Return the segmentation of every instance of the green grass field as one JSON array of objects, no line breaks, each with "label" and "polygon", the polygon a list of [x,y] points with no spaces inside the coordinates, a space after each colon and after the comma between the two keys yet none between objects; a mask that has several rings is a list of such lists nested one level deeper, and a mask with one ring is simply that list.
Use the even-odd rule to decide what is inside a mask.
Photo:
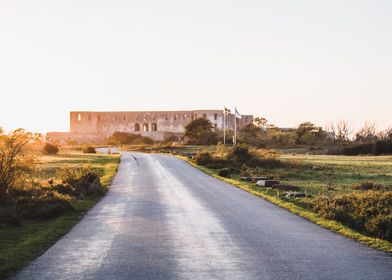
[{"label": "green grass field", "polygon": [[[56,218],[41,221],[31,220],[24,220],[21,226],[0,225],[0,278],[4,278],[25,265],[25,264],[41,254],[63,235],[75,224],[79,221],[86,211],[87,211],[99,201],[100,197],[96,196],[80,200],[73,199],[72,204],[76,210]],[[90,165],[94,170],[100,174],[102,184],[107,187],[115,174],[119,163],[119,155],[91,154],[86,154],[76,151],[68,151],[61,154],[53,156],[43,156],[41,159],[42,179],[48,178],[52,177],[59,168],[66,167],[79,167],[82,165]]]},{"label": "green grass field", "polygon": [[290,168],[281,168],[265,170],[266,175],[279,178],[285,183],[296,185],[305,189],[310,192],[316,193],[323,192],[339,192],[352,190],[352,186],[368,180],[385,185],[387,188],[392,189],[392,156],[338,156],[316,155],[295,155],[283,154],[278,158],[284,162],[290,163]]}]

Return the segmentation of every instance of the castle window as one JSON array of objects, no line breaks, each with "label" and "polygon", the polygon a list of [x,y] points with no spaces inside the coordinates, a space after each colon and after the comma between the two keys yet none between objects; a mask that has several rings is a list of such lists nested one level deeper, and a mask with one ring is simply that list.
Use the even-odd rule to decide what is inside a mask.
[{"label": "castle window", "polygon": [[123,117],[123,120],[126,120],[127,118],[127,116],[125,114]]},{"label": "castle window", "polygon": [[185,113],[183,116],[183,120],[186,120],[187,116]]},{"label": "castle window", "polygon": [[165,120],[169,120],[169,116],[168,113],[165,117]]},{"label": "castle window", "polygon": [[148,125],[149,124],[145,123],[143,125],[143,130],[144,132],[148,132],[149,128],[148,130]]},{"label": "castle window", "polygon": [[97,117],[98,121],[102,120],[101,119],[101,116],[99,114]]},{"label": "castle window", "polygon": [[174,120],[176,121],[178,116],[176,113],[174,116]]},{"label": "castle window", "polygon": [[139,120],[139,116],[137,114],[136,116],[136,120]]},{"label": "castle window", "polygon": [[91,121],[91,114],[89,114],[88,117],[88,121]]},{"label": "castle window", "polygon": [[155,123],[153,123],[151,129],[153,131],[157,131],[157,124]]},{"label": "castle window", "polygon": [[216,112],[214,115],[214,120],[217,120],[218,118],[218,114]]},{"label": "castle window", "polygon": [[207,118],[207,114],[203,114],[203,118],[206,119]]},{"label": "castle window", "polygon": [[140,125],[137,123],[135,123],[134,128],[135,131],[140,131]]},{"label": "castle window", "polygon": [[81,115],[82,114],[78,113],[77,118],[78,121],[80,122],[82,119]]}]

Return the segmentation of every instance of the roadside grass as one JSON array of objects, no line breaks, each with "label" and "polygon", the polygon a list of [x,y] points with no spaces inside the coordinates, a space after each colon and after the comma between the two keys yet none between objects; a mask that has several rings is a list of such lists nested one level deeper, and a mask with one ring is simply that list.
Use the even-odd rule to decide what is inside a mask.
[{"label": "roadside grass", "polygon": [[[278,150],[279,155],[278,159],[287,165],[280,168],[265,168],[259,167],[254,170],[259,176],[266,176],[281,180],[283,183],[297,186],[312,194],[317,194],[345,192],[352,191],[353,185],[359,184],[365,181],[373,181],[384,185],[387,189],[392,190],[392,156],[341,156],[286,153],[286,151]],[[217,147],[213,146],[176,146],[164,149],[169,152],[188,153],[191,151],[196,153],[202,151],[212,151]],[[158,148],[152,149],[151,147],[151,151],[159,151]],[[298,152],[298,149],[294,150],[291,150]]]},{"label": "roadside grass", "polygon": [[[279,206],[318,225],[352,239],[358,241],[371,247],[385,252],[392,253],[392,243],[381,239],[366,236],[336,221],[326,219],[309,210],[304,207],[301,207],[301,200],[287,198],[280,196],[279,192],[269,188],[259,187],[252,183],[239,180],[239,176],[233,176],[233,178],[225,178],[218,175],[219,170],[212,169],[202,166],[196,164],[186,157],[178,156],[200,170],[213,177],[230,184]],[[315,191],[324,192],[329,191],[324,188],[325,183],[323,178],[319,178],[317,174],[313,174],[310,181],[308,180],[307,185],[311,188],[320,185]],[[301,179],[306,181],[307,176],[303,176],[301,177],[284,181],[284,183],[291,183],[303,186],[307,183],[301,183]],[[384,162],[389,167],[388,157],[384,159],[374,159],[380,162]],[[347,164],[346,165],[351,166],[350,159],[346,159],[341,161]],[[350,180],[344,180],[344,176],[343,174],[341,180],[346,183],[351,182]],[[312,164],[320,159],[315,158],[313,162],[311,157],[310,162]],[[282,175],[282,171],[275,173]],[[293,158],[289,157],[287,159],[291,160]],[[364,167],[369,167],[366,163]],[[365,158],[364,162],[368,162]]]},{"label": "roadside grass", "polygon": [[296,185],[303,188],[310,193],[345,192],[352,190],[352,186],[365,181],[372,181],[383,184],[387,189],[392,190],[392,156],[340,156],[318,155],[289,155],[285,154],[278,157],[281,161],[290,164],[290,168],[280,168],[265,170],[260,170],[269,176],[278,178],[288,184]]},{"label": "roadside grass", "polygon": [[[74,198],[71,203],[76,210],[68,212],[64,215],[56,218],[38,221],[34,220],[23,220],[21,226],[0,225],[0,278],[4,278],[10,275],[24,266],[30,261],[40,255],[52,245],[56,241],[66,233],[82,218],[84,214],[98,202],[102,196],[97,195],[81,200]],[[45,156],[41,158],[41,179],[47,179],[53,176],[58,169],[64,167],[79,167],[82,165],[90,165],[100,176],[101,182],[104,187],[108,187],[117,170],[120,159],[119,155],[93,154],[84,154],[79,151],[66,151],[68,152],[52,156]]]}]

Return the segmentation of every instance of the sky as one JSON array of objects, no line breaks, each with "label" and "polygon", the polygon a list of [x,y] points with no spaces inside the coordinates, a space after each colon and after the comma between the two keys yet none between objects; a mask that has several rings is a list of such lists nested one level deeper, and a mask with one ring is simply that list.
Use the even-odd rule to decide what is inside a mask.
[{"label": "sky", "polygon": [[123,0],[92,0],[42,1],[0,0],[0,126],[8,130],[21,127],[38,132],[69,131],[69,110],[113,111],[211,109],[236,106],[241,113],[264,117],[272,123],[282,127],[292,127],[306,120],[321,126],[342,119],[349,120],[356,129],[366,121],[375,122],[380,130],[392,126],[392,0],[330,0],[326,1],[310,0],[262,0],[220,1],[216,0],[178,1],[145,0],[141,1]]}]

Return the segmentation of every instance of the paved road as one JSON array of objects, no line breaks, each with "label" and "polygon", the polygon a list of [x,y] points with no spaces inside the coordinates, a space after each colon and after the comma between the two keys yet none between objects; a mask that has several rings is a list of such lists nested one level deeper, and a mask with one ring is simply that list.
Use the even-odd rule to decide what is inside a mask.
[{"label": "paved road", "polygon": [[207,279],[356,279],[392,279],[392,257],[335,234],[245,192],[208,176],[178,159],[164,155],[125,153],[118,173],[108,194],[65,236],[39,258],[17,275],[15,279]]}]

